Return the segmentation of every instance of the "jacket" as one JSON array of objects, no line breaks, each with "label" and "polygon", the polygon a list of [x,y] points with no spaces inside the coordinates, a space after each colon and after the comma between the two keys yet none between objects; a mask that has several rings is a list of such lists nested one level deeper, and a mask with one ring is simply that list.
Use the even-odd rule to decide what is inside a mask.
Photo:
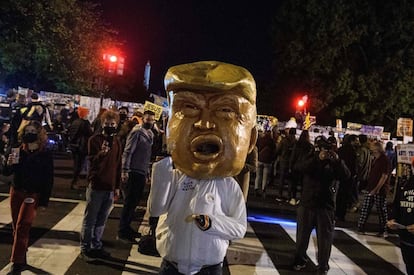
[{"label": "jacket", "polygon": [[[93,190],[113,191],[114,189],[118,189],[120,185],[121,157],[122,151],[120,142],[116,136],[109,138],[100,133],[92,136],[88,142],[88,156],[90,163],[88,174],[88,180]],[[110,144],[110,149],[108,153],[103,154],[101,150],[102,144],[106,139]]]},{"label": "jacket", "polygon": [[336,185],[338,180],[344,180],[350,177],[350,172],[343,160],[320,160],[318,150],[304,158],[298,160],[294,165],[294,171],[302,171],[303,175],[303,181],[302,194],[300,202],[300,205],[309,208],[321,208],[331,210],[335,210],[336,191],[337,187]]},{"label": "jacket", "polygon": [[39,194],[39,206],[47,206],[50,198],[54,180],[54,171],[53,156],[51,152],[46,150],[30,152],[20,149],[19,163],[10,166],[6,166],[2,173],[5,175],[9,175],[14,174],[12,185],[16,190],[37,193]]},{"label": "jacket", "polygon": [[[395,219],[399,223],[403,225],[410,225],[414,224],[414,176],[411,176],[409,180],[404,184],[398,186],[392,209],[391,216],[390,214],[391,219]],[[414,234],[410,233],[405,229],[399,229],[398,232],[400,237],[400,241],[410,246],[414,246]]]},{"label": "jacket", "polygon": [[134,172],[138,173],[142,175],[147,175],[151,159],[153,139],[153,134],[151,130],[142,128],[140,125],[136,125],[131,131],[128,136],[126,142],[122,157],[122,170],[129,172]]},{"label": "jacket", "polygon": [[[213,265],[223,262],[230,240],[244,238],[247,226],[247,222],[245,202],[240,188],[236,181],[231,177],[202,180],[192,179],[177,169],[173,169],[171,156],[153,164],[152,175],[152,184],[147,206],[151,217],[160,217],[156,231],[157,243],[157,249],[161,256],[168,261],[177,263],[179,271],[184,274],[195,274],[205,265]],[[200,230],[190,218],[192,214],[204,214],[209,216],[211,220],[211,227],[205,231]]]}]

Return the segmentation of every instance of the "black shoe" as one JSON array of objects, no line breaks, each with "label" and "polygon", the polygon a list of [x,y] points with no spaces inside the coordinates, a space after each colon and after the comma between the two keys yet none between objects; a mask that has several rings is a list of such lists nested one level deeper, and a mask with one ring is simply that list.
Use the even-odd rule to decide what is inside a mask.
[{"label": "black shoe", "polygon": [[133,237],[129,235],[118,234],[116,238],[117,240],[127,244],[133,244],[137,243],[134,237]]},{"label": "black shoe", "polygon": [[126,234],[134,238],[141,238],[141,233],[138,232],[131,228],[130,227],[128,234]]},{"label": "black shoe", "polygon": [[21,272],[25,270],[26,265],[22,263],[12,263],[10,270],[7,274],[8,275],[17,275],[21,274]]},{"label": "black shoe", "polygon": [[79,253],[79,258],[85,261],[86,262],[91,262],[96,260],[97,259],[96,255],[91,251],[93,250],[88,250],[90,251],[81,251],[80,255]]},{"label": "black shoe", "polygon": [[308,263],[304,262],[302,263],[295,263],[292,268],[294,269],[292,270],[299,271],[305,269],[307,264]]},{"label": "black shoe", "polygon": [[94,256],[96,258],[102,258],[100,259],[106,258],[110,258],[111,256],[111,254],[107,251],[102,248],[100,249],[92,249],[91,252]]}]

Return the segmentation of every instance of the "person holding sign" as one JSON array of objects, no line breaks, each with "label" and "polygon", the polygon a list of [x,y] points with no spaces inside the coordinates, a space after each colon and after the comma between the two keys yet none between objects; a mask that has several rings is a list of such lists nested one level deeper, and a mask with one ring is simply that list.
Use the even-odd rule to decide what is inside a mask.
[{"label": "person holding sign", "polygon": [[[414,275],[414,263],[412,259],[414,252],[414,177],[412,174],[409,179],[401,184],[397,190],[395,199],[393,203],[392,211],[390,216],[391,218],[387,223],[387,225],[390,229],[397,230],[400,237],[400,246],[403,259],[406,265],[407,273],[409,275]],[[410,160],[412,164],[411,169],[414,173],[414,157]]]}]

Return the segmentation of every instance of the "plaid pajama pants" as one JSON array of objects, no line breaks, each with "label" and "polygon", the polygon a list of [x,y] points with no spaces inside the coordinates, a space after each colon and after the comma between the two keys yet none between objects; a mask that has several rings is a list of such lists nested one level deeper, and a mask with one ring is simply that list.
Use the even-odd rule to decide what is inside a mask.
[{"label": "plaid pajama pants", "polygon": [[378,211],[379,223],[379,227],[380,225],[379,231],[380,233],[385,232],[386,232],[386,222],[388,218],[387,205],[386,201],[386,197],[383,195],[377,194],[375,195],[365,194],[360,214],[358,225],[359,230],[364,230],[364,227],[367,220],[372,209],[374,203],[375,203],[377,211]]}]

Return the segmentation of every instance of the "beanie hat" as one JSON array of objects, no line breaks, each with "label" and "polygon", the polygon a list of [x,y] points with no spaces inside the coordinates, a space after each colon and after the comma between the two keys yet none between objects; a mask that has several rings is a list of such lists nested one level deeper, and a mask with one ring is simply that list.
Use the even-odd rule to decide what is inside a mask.
[{"label": "beanie hat", "polygon": [[80,106],[77,108],[77,112],[80,118],[85,118],[89,113],[89,109],[85,107]]}]

